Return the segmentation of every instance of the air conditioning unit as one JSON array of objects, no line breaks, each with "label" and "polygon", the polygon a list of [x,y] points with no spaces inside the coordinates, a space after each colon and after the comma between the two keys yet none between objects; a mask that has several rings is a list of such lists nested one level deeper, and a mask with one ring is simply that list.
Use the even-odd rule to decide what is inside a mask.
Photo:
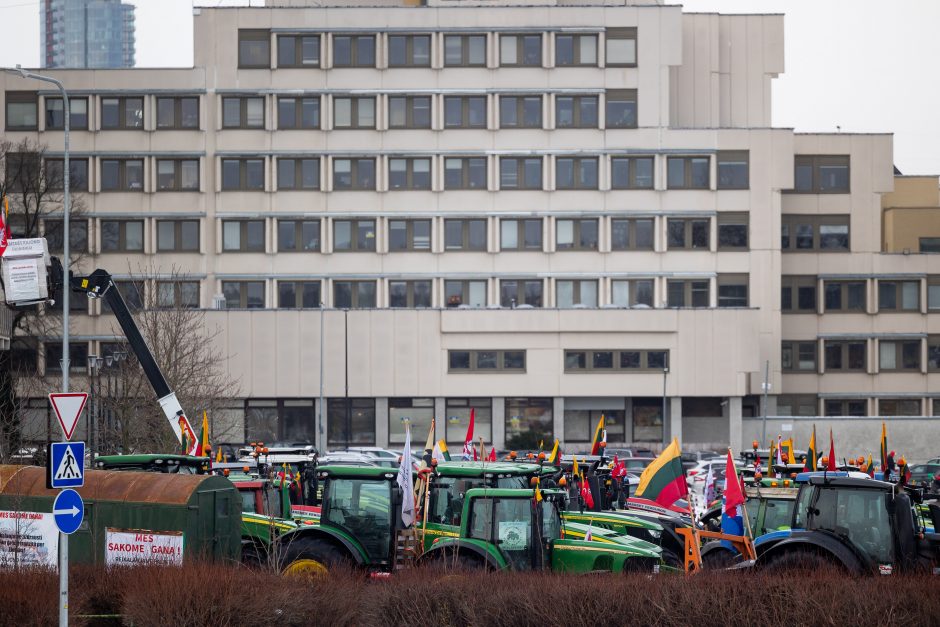
[{"label": "air conditioning unit", "polygon": [[222,294],[214,294],[212,301],[212,309],[221,310],[226,308],[226,297]]}]

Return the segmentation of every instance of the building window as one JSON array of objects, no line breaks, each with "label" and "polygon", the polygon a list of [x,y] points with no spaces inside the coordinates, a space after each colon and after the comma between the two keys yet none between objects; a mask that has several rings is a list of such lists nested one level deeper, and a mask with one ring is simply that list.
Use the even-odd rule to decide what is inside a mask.
[{"label": "building window", "polygon": [[260,96],[246,96],[244,97],[223,97],[222,101],[223,111],[223,128],[242,129],[264,129],[264,98]]},{"label": "building window", "polygon": [[277,63],[279,68],[315,68],[320,67],[320,35],[278,35],[277,39],[278,51],[278,59]]},{"label": "building window", "polygon": [[936,253],[940,252],[940,237],[919,237],[919,244],[918,253]]},{"label": "building window", "polygon": [[669,189],[709,189],[709,157],[668,157],[667,162],[667,185]]},{"label": "building window", "polygon": [[486,96],[446,96],[444,100],[444,128],[487,128],[486,100]]},{"label": "building window", "polygon": [[223,252],[265,252],[265,220],[222,220]]},{"label": "building window", "polygon": [[667,245],[669,250],[688,249],[686,250],[701,249],[707,250],[710,246],[710,219],[674,218],[669,218],[667,222]]},{"label": "building window", "polygon": [[368,158],[348,159],[333,158],[333,190],[375,190],[375,159]]},{"label": "building window", "polygon": [[278,158],[277,163],[278,175],[278,190],[320,190],[320,160],[316,158]]},{"label": "building window", "polygon": [[167,251],[186,252],[199,252],[200,242],[200,222],[197,218],[193,220],[157,220],[156,224],[157,230],[157,252]]},{"label": "building window", "polygon": [[506,398],[505,403],[505,443],[509,449],[538,450],[541,443],[551,442],[553,438],[553,400],[549,398]]},{"label": "building window", "polygon": [[718,151],[717,156],[718,180],[718,189],[749,189],[749,151]]},{"label": "building window", "polygon": [[375,68],[375,35],[333,35],[333,66],[338,68],[343,67]]},{"label": "building window", "polygon": [[[69,164],[70,175],[69,180],[70,192],[84,191],[88,191],[88,159],[70,157]],[[46,183],[50,191],[62,191],[64,187],[64,159],[51,159],[46,159]],[[8,163],[11,155],[8,154]]]},{"label": "building window", "polygon": [[556,280],[556,308],[596,308],[598,304],[597,291],[597,280]]},{"label": "building window", "polygon": [[462,189],[487,189],[486,157],[472,158],[445,158],[445,190]]},{"label": "building window", "polygon": [[347,251],[356,252],[374,252],[376,247],[375,220],[333,220],[333,250],[337,252]]},{"label": "building window", "polygon": [[390,252],[403,251],[431,251],[431,220],[411,220],[389,219],[389,237],[388,246]]},{"label": "building window", "polygon": [[143,159],[101,159],[101,191],[143,191],[143,172]]},{"label": "building window", "polygon": [[528,280],[514,279],[505,280],[500,280],[500,306],[508,308],[515,308],[520,306],[535,307],[543,307],[543,282],[539,279]]},{"label": "building window", "polygon": [[565,399],[564,424],[564,440],[566,444],[577,442],[590,442],[593,437],[595,426],[603,414],[606,428],[609,442],[623,442],[632,441],[626,433],[626,420],[622,400],[619,404],[622,409],[581,409],[580,399]]},{"label": "building window", "polygon": [[431,35],[389,35],[388,40],[388,67],[431,67]]},{"label": "building window", "polygon": [[501,34],[499,38],[500,44],[500,66],[514,66],[537,67],[542,66],[542,36],[538,34],[525,35],[519,34]]},{"label": "building window", "polygon": [[717,281],[718,293],[718,308],[748,307],[748,275],[744,274],[719,274]]},{"label": "building window", "polygon": [[867,372],[867,340],[824,340],[824,355],[825,361],[824,365],[826,372],[834,371],[859,372]]},{"label": "building window", "polygon": [[611,161],[611,181],[612,189],[654,189],[654,161],[652,157],[614,157]]},{"label": "building window", "polygon": [[287,309],[308,309],[319,308],[321,303],[321,282],[317,279],[312,281],[277,281],[278,293],[278,308]]},{"label": "building window", "polygon": [[543,185],[542,170],[542,158],[499,157],[500,171],[500,190],[541,190]]},{"label": "building window", "polygon": [[598,96],[556,96],[556,118],[555,122],[556,128],[598,128],[599,123],[598,116]]},{"label": "building window", "polygon": [[608,90],[606,93],[606,104],[605,127],[609,129],[618,128],[636,128],[638,123],[637,114],[637,92],[634,88],[629,90]]},{"label": "building window", "polygon": [[245,424],[244,441],[271,442],[283,441],[313,443],[315,437],[316,415],[314,401],[301,399],[279,399],[265,400],[247,399],[245,405]]},{"label": "building window", "polygon": [[444,40],[444,66],[481,67],[486,66],[486,35],[445,35]]},{"label": "building window", "polygon": [[444,220],[444,250],[486,250],[486,220],[454,220]]},{"label": "building window", "polygon": [[370,96],[354,97],[337,97],[333,98],[334,110],[334,129],[375,129],[375,98]]},{"label": "building window", "polygon": [[[145,284],[143,281],[121,280],[123,281],[115,281],[114,283],[129,309],[133,312],[143,309],[146,302],[145,297]],[[104,300],[103,307],[103,312],[107,313],[111,312],[110,306]]]},{"label": "building window", "polygon": [[[87,343],[71,341],[69,345],[69,371],[73,373],[85,373],[87,369],[88,347]],[[47,377],[52,371],[57,373],[62,371],[62,366],[61,362],[63,353],[63,346],[61,342],[45,342],[45,369]]]},{"label": "building window", "polygon": [[940,309],[940,277],[934,276],[929,276],[927,280],[927,304],[928,310],[935,310]]},{"label": "building window", "polygon": [[390,96],[388,100],[389,118],[388,124],[390,129],[431,129],[431,98],[427,96]]},{"label": "building window", "polygon": [[222,158],[222,183],[221,187],[223,191],[235,190],[258,191],[263,191],[265,186],[264,162],[263,158],[230,159]]},{"label": "building window", "polygon": [[[83,315],[88,313],[88,299],[81,296],[73,294],[69,303],[69,310],[72,314]],[[63,311],[63,297],[62,286],[59,286],[52,295],[52,303],[46,302],[45,309],[60,313]],[[102,304],[107,312],[107,304],[106,301]]]},{"label": "building window", "polygon": [[557,157],[556,162],[556,189],[561,190],[588,189],[598,189],[598,159],[594,157],[582,157],[578,158],[568,157]]},{"label": "building window", "polygon": [[307,220],[279,219],[277,223],[278,233],[278,252],[321,252],[320,219]]},{"label": "building window", "polygon": [[101,130],[129,129],[142,129],[144,109],[143,98],[139,97],[102,97],[101,102]]},{"label": "building window", "polygon": [[826,399],[824,402],[824,416],[847,416],[858,417],[867,416],[867,401],[864,399]]},{"label": "building window", "polygon": [[817,278],[812,276],[782,275],[781,280],[781,311],[787,313],[817,313]]},{"label": "building window", "polygon": [[653,250],[653,218],[611,219],[611,249],[615,251],[624,250]]},{"label": "building window", "polygon": [[920,311],[920,280],[900,281],[880,279],[877,281],[878,287],[878,293],[879,311]]},{"label": "building window", "polygon": [[485,307],[487,303],[486,294],[487,281],[483,280],[446,280],[444,283],[444,296],[446,306],[450,308],[459,307],[467,307],[476,308]]},{"label": "building window", "polygon": [[257,29],[238,29],[238,67],[247,69],[258,68],[270,68],[270,31]]},{"label": "building window", "polygon": [[850,249],[849,215],[816,216],[812,215],[782,214],[781,249],[784,252],[802,251],[825,252],[844,252]]},{"label": "building window", "polygon": [[156,306],[163,309],[178,308],[199,308],[199,281],[156,281]]},{"label": "building window", "polygon": [[825,280],[824,285],[824,305],[826,313],[849,312],[866,312],[866,281],[835,281]]},{"label": "building window", "polygon": [[157,191],[199,191],[199,159],[157,159]]},{"label": "building window", "polygon": [[[42,179],[40,156],[35,152],[24,153],[14,152],[9,152],[6,156],[4,167],[4,183],[8,191],[34,191]],[[56,182],[57,186],[62,186],[62,182]],[[62,172],[63,168],[58,169]]]},{"label": "building window", "polygon": [[542,128],[542,96],[499,96],[500,116],[499,125],[501,129],[510,128]]},{"label": "building window", "polygon": [[278,97],[278,130],[301,129],[320,129],[320,96],[310,97]]},{"label": "building window", "polygon": [[199,129],[199,98],[195,96],[190,97],[160,97],[156,98],[157,114],[157,129]]},{"label": "building window", "polygon": [[566,350],[564,354],[564,370],[568,373],[580,373],[593,372],[597,373],[623,371],[629,371],[634,372],[643,370],[652,371],[661,371],[669,366],[669,352],[665,350],[603,350]]},{"label": "building window", "polygon": [[333,297],[334,301],[333,306],[340,309],[376,308],[376,285],[375,281],[363,280],[365,281],[333,281]]},{"label": "building window", "polygon": [[[930,372],[935,372],[940,371],[940,335],[930,335],[927,339],[927,370]],[[934,405],[939,405],[936,401]]]},{"label": "building window", "polygon": [[543,250],[542,239],[542,219],[500,219],[500,247],[502,251],[517,250],[532,250],[539,251]]},{"label": "building window", "polygon": [[427,280],[408,281],[391,280],[389,283],[389,306],[392,308],[427,308],[431,307],[431,302],[432,290],[431,281]]},{"label": "building window", "polygon": [[619,279],[611,281],[611,303],[616,306],[621,307],[643,307],[648,308],[653,307],[653,298],[654,288],[652,279]]},{"label": "building window", "polygon": [[777,398],[777,416],[814,416],[818,415],[817,402],[817,398],[812,395],[779,395]]},{"label": "building window", "polygon": [[879,340],[879,371],[921,371],[921,340],[915,340],[898,340],[894,341],[884,340]]},{"label": "building window", "polygon": [[[69,229],[70,253],[83,252],[88,252],[88,221],[84,219],[80,219],[75,217],[71,217],[69,223]],[[59,219],[44,219],[44,236],[46,239],[49,252],[62,252],[63,248],[63,220]]]},{"label": "building window", "polygon": [[556,219],[556,250],[598,250],[598,219]]},{"label": "building window", "polygon": [[459,454],[468,428],[471,411],[474,415],[474,435],[488,442],[492,440],[492,398],[449,398],[445,400],[446,416],[446,439],[448,444],[457,444],[453,458],[459,460]]},{"label": "building window", "polygon": [[388,162],[389,166],[388,183],[390,191],[399,190],[431,190],[431,158],[389,158]]},{"label": "building window", "polygon": [[[62,98],[46,96],[45,101],[45,130],[57,130],[64,129],[64,108]],[[88,97],[70,97],[69,101],[70,115],[69,124],[71,130],[88,130]]]},{"label": "building window", "polygon": [[222,281],[222,290],[226,300],[226,307],[233,309],[243,309],[264,308],[265,292],[265,286],[264,281]]},{"label": "building window", "polygon": [[794,192],[819,194],[828,193],[850,193],[850,157],[846,155],[796,155],[794,161],[795,165],[794,178]]},{"label": "building window", "polygon": [[745,213],[719,213],[717,218],[718,228],[718,249],[721,251],[743,251],[748,249],[749,243],[749,214]]},{"label": "building window", "polygon": [[663,406],[661,398],[643,398],[633,397],[632,404],[633,442],[661,442],[663,437]]},{"label": "building window", "polygon": [[328,400],[327,415],[327,438],[329,447],[341,447],[353,445],[374,445],[376,441],[375,431],[376,423],[375,399],[336,398]]},{"label": "building window", "polygon": [[34,130],[38,128],[38,92],[8,91],[5,93],[6,103],[6,130],[11,131]]},{"label": "building window", "polygon": [[673,307],[680,308],[684,307],[701,308],[706,308],[710,306],[709,299],[710,289],[708,280],[667,280],[667,299],[668,307]]},{"label": "building window", "polygon": [[555,66],[597,66],[597,34],[581,34],[567,35],[557,34],[555,38]]},{"label": "building window", "polygon": [[921,399],[888,399],[882,398],[878,400],[878,406],[879,416],[885,417],[894,416],[922,416]]},{"label": "building window", "polygon": [[[424,434],[430,431],[435,412],[433,398],[388,398],[388,431],[390,444],[401,444],[405,442],[406,434],[406,425],[408,425],[413,437],[419,434]],[[436,442],[436,435],[432,433],[432,440]]]},{"label": "building window", "polygon": [[101,220],[101,249],[102,253],[115,252],[143,252],[143,220]]},{"label": "building window", "polygon": [[448,356],[449,372],[455,373],[462,372],[491,372],[500,371],[521,373],[526,371],[526,350],[448,350]]},{"label": "building window", "polygon": [[790,372],[817,372],[817,341],[793,341],[783,340],[782,345],[781,360],[782,370]]},{"label": "building window", "polygon": [[637,63],[637,28],[617,28],[607,30],[605,34],[605,65],[609,67],[635,67]]}]

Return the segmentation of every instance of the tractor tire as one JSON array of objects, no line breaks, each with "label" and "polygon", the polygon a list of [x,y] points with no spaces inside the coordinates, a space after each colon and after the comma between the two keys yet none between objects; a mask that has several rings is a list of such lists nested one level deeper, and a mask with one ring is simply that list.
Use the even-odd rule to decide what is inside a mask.
[{"label": "tractor tire", "polygon": [[315,578],[327,576],[338,569],[348,568],[352,566],[352,561],[346,553],[327,541],[315,538],[300,537],[293,540],[282,548],[283,552],[280,562],[280,572],[286,576],[295,576],[303,578]]},{"label": "tractor tire", "polygon": [[805,550],[794,550],[781,553],[770,558],[764,567],[771,572],[785,572],[790,573],[800,571],[810,573],[818,573],[826,570],[843,569],[844,565],[832,559],[828,559],[816,552]]},{"label": "tractor tire", "polygon": [[253,543],[242,543],[241,560],[241,564],[246,567],[253,569],[260,569],[267,564],[267,551],[262,547]]},{"label": "tractor tire", "polygon": [[455,552],[444,549],[436,551],[433,554],[422,560],[422,564],[435,569],[449,571],[476,571],[485,570],[487,567],[484,560],[473,554],[465,551]]},{"label": "tractor tire", "polygon": [[708,552],[702,556],[702,563],[703,569],[710,570],[718,570],[730,567],[739,560],[739,555],[733,551],[725,549],[718,549]]}]

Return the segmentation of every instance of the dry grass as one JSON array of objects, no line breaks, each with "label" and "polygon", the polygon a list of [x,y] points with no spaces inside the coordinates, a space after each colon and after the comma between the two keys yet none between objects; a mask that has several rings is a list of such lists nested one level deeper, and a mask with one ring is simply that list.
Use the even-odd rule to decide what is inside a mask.
[{"label": "dry grass", "polygon": [[[940,577],[851,578],[834,572],[805,572],[784,577],[758,573],[706,573],[690,578],[679,576],[570,576],[539,574],[440,573],[429,569],[407,571],[385,580],[371,580],[358,573],[343,573],[318,581],[293,580],[237,566],[195,563],[185,568],[148,567],[125,569],[74,567],[70,576],[72,625],[102,624],[198,626],[313,625],[348,626],[433,624],[437,627],[452,625],[537,625],[544,627],[601,624],[674,625],[679,626],[803,624],[826,625],[935,625],[940,615]],[[56,624],[58,579],[54,572],[40,570],[0,571],[0,624],[21,627]],[[110,620],[99,617],[108,614],[121,615]]]}]

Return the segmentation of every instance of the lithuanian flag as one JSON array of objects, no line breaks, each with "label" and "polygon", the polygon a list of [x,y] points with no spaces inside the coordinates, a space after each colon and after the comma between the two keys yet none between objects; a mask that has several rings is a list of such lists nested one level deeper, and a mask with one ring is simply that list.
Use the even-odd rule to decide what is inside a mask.
[{"label": "lithuanian flag", "polygon": [[817,461],[818,455],[816,449],[816,433],[815,426],[814,424],[812,434],[807,453],[806,462],[804,469],[808,471],[817,471]]},{"label": "lithuanian flag", "polygon": [[681,462],[681,453],[678,441],[674,438],[672,442],[643,472],[640,478],[640,482],[634,496],[651,500],[663,506],[671,506],[678,499],[688,496],[688,489],[684,472]]},{"label": "lithuanian flag", "polygon": [[554,445],[550,455],[549,456],[547,461],[549,464],[553,464],[560,463],[559,446],[559,440],[555,439]]},{"label": "lithuanian flag", "polygon": [[882,430],[880,444],[881,466],[883,472],[887,472],[887,462],[888,450],[887,445],[886,426],[884,420],[882,423]]},{"label": "lithuanian flag", "polygon": [[601,441],[606,441],[605,424],[605,419],[603,414],[602,414],[597,425],[592,442],[591,455],[598,455]]},{"label": "lithuanian flag", "polygon": [[194,455],[200,457],[210,457],[209,430],[206,410],[203,413],[203,419],[201,437]]}]

